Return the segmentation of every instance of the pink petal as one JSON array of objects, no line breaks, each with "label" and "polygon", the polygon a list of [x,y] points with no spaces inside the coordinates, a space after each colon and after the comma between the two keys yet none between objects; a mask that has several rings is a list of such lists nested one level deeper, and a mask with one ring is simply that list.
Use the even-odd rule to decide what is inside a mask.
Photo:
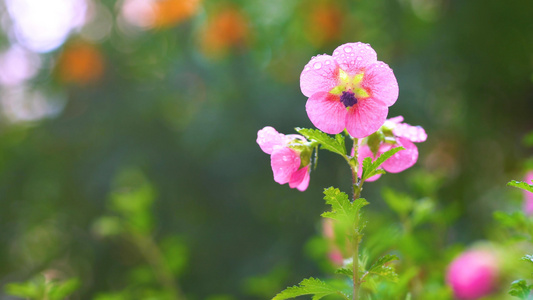
[{"label": "pink petal", "polygon": [[388,121],[398,124],[403,122],[404,120],[403,116],[398,116],[391,118],[387,119],[387,121]]},{"label": "pink petal", "polygon": [[309,166],[306,166],[293,173],[289,181],[289,184],[290,188],[296,188],[301,191],[305,191],[307,188],[309,184],[310,178],[309,170]]},{"label": "pink petal", "polygon": [[274,181],[280,184],[284,184],[289,182],[293,173],[297,171],[301,163],[300,158],[298,153],[292,149],[285,147],[275,146],[271,156],[271,165],[273,172],[274,177]]},{"label": "pink petal", "polygon": [[341,132],[345,129],[346,110],[345,106],[339,101],[339,97],[328,93],[329,92],[319,92],[312,95],[308,100],[306,104],[306,110],[309,118],[315,127],[329,134],[336,134]]},{"label": "pink petal", "polygon": [[303,94],[308,97],[312,96],[315,92],[328,92],[336,86],[338,85],[339,70],[336,62],[330,55],[319,55],[312,58],[310,62],[305,66],[300,76],[300,86]]},{"label": "pink petal", "polygon": [[412,126],[408,124],[404,123],[400,123],[393,128],[393,133],[394,135],[399,137],[403,137],[413,142],[423,142],[427,139],[427,135],[424,129],[420,126]]},{"label": "pink petal", "polygon": [[267,126],[257,132],[257,139],[256,141],[264,152],[268,154],[272,153],[274,146],[285,146],[288,142],[288,138],[284,135],[277,132],[273,127]]},{"label": "pink petal", "polygon": [[357,138],[362,138],[370,135],[379,129],[385,122],[388,112],[388,107],[380,101],[372,98],[366,98],[361,100],[349,109],[346,118],[346,128],[351,136]]},{"label": "pink petal", "polygon": [[399,91],[398,83],[394,74],[387,64],[380,61],[366,68],[361,84],[364,89],[368,91],[372,98],[380,100],[388,106],[394,105],[398,97]]},{"label": "pink petal", "polygon": [[393,148],[400,146],[406,149],[398,152],[384,162],[382,166],[387,172],[396,173],[403,171],[408,168],[414,165],[418,158],[418,150],[416,146],[412,142],[405,138],[397,138],[397,145],[394,145]]},{"label": "pink petal", "polygon": [[[361,179],[363,162],[366,157],[371,157],[374,162],[376,159],[373,154],[368,145],[362,145],[360,144],[358,148],[358,177]],[[381,174],[377,174],[367,179],[366,181],[369,182],[375,181],[381,177]],[[352,150],[352,156],[354,153],[353,148]]]},{"label": "pink petal", "polygon": [[365,69],[373,64],[377,61],[377,56],[376,52],[372,49],[370,45],[358,42],[356,43],[349,43],[341,45],[335,49],[333,53],[333,57],[337,62],[340,68],[352,76],[365,71]]}]

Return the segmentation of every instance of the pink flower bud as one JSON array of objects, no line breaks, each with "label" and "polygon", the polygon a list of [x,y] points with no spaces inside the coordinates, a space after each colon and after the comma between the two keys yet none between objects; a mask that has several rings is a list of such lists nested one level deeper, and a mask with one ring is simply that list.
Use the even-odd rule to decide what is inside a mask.
[{"label": "pink flower bud", "polygon": [[463,253],[452,261],[448,268],[446,276],[446,282],[452,289],[456,298],[461,299],[477,299],[491,293],[496,286],[499,272],[497,256],[492,251],[486,250],[470,250]]}]

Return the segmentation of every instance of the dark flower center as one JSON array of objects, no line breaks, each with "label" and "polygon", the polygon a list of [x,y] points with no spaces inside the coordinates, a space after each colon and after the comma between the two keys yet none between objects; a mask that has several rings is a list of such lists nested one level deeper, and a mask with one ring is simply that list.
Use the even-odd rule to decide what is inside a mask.
[{"label": "dark flower center", "polygon": [[341,97],[340,96],[340,100],[344,105],[346,108],[350,107],[356,104],[357,104],[358,100],[355,97],[354,93],[349,91],[343,91]]}]

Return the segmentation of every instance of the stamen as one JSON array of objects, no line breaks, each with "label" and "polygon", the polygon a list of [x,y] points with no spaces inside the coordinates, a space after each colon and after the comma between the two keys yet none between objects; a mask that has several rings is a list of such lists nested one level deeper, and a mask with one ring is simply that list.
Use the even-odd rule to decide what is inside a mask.
[{"label": "stamen", "polygon": [[356,98],[354,93],[349,91],[343,91],[341,97],[340,96],[340,100],[344,105],[346,108],[350,107],[354,105],[358,102]]}]

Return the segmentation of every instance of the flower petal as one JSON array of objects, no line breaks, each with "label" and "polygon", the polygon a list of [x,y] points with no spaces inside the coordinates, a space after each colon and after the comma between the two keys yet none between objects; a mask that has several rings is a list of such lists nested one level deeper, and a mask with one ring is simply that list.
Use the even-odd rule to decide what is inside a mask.
[{"label": "flower petal", "polygon": [[376,99],[380,100],[388,106],[390,106],[394,104],[398,98],[399,90],[398,84],[395,75],[388,65],[380,61],[367,68],[366,70],[361,84],[364,89],[369,92],[370,96]]},{"label": "flower petal", "polygon": [[257,139],[256,141],[264,152],[268,154],[272,153],[274,146],[282,146],[288,144],[288,138],[283,134],[277,132],[272,126],[267,126],[257,132]]},{"label": "flower petal", "polygon": [[340,102],[338,96],[324,92],[319,92],[312,95],[308,100],[306,104],[306,110],[309,118],[315,127],[329,134],[336,134],[342,132],[345,127],[346,114],[347,114],[345,106]]},{"label": "flower petal", "polygon": [[349,43],[341,45],[335,49],[333,53],[333,57],[336,61],[342,70],[343,70],[352,76],[362,72],[377,61],[377,55],[370,45],[359,42],[355,43]]},{"label": "flower petal", "polygon": [[384,169],[388,172],[395,173],[401,172],[415,164],[418,158],[418,150],[416,146],[412,142],[405,138],[401,137],[397,139],[397,145],[393,146],[394,147],[400,146],[405,148],[405,150],[401,150],[385,161],[382,165]]},{"label": "flower petal", "polygon": [[413,126],[405,123],[401,123],[396,125],[393,129],[393,133],[394,135],[399,137],[403,137],[411,141],[412,142],[423,142],[427,139],[427,135],[424,129],[420,126]]},{"label": "flower petal", "polygon": [[346,117],[346,128],[351,136],[357,138],[362,138],[370,135],[379,129],[385,122],[388,112],[388,107],[380,101],[372,98],[367,98],[361,100],[355,105],[350,108]]},{"label": "flower petal", "polygon": [[307,166],[293,173],[289,181],[289,184],[290,188],[296,188],[301,191],[305,191],[307,188],[309,184],[310,178],[309,170],[309,166]]},{"label": "flower petal", "polygon": [[308,97],[312,96],[315,92],[328,92],[336,86],[338,85],[339,69],[337,64],[331,56],[327,55],[317,55],[319,56],[313,57],[305,67],[300,76],[300,86],[303,94]]},{"label": "flower petal", "polygon": [[296,151],[287,147],[275,146],[271,156],[271,165],[273,172],[274,177],[274,181],[280,184],[284,184],[289,182],[293,173],[297,171],[301,163],[299,155]]}]

